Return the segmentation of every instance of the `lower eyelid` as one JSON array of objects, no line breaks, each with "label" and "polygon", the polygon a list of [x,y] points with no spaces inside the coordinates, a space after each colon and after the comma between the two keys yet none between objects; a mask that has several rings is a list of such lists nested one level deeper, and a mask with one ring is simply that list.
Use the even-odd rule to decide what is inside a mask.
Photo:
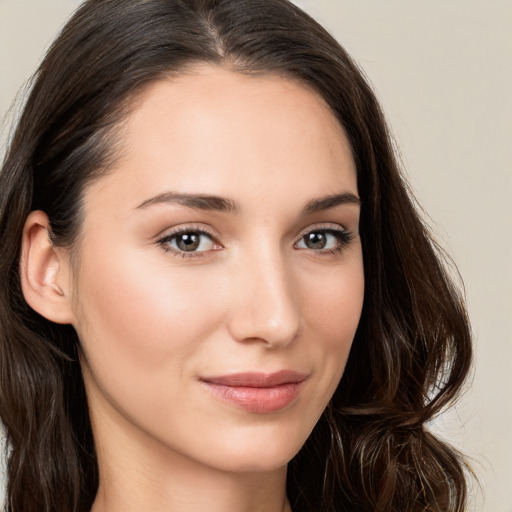
[{"label": "lower eyelid", "polygon": [[[189,233],[193,233],[210,239],[212,244],[217,245],[217,242],[214,236],[204,230],[200,229],[182,229],[172,232],[168,233],[158,239],[157,243],[166,249],[171,251],[187,253],[187,251],[182,251],[178,248],[172,247],[171,248],[170,243],[180,236]],[[207,251],[190,251],[190,255],[197,252],[209,252]]]},{"label": "lower eyelid", "polygon": [[325,233],[330,234],[336,238],[336,247],[315,249],[307,247],[297,247],[297,249],[310,251],[320,256],[339,255],[350,242],[354,238],[353,234],[344,228],[340,229],[331,227],[320,227],[311,229],[304,233],[299,240],[294,246],[296,246],[303,241],[308,234],[317,233]]},{"label": "lower eyelid", "polygon": [[[170,252],[175,256],[182,258],[204,257],[223,248],[222,244],[218,242],[217,237],[203,228],[191,227],[184,227],[184,228],[169,232],[156,241],[166,252]],[[325,233],[330,234],[337,239],[337,247],[321,249],[313,249],[306,247],[298,248],[301,249],[306,249],[317,253],[326,255],[333,254],[339,254],[350,241],[355,237],[353,233],[340,226],[333,227],[323,226],[324,227],[313,228],[303,233],[298,241],[294,244],[295,246],[300,242],[302,242],[307,235],[313,233]],[[185,251],[170,245],[171,241],[186,233],[195,233],[210,239],[213,246],[211,249],[200,251],[195,250],[191,251]]]}]

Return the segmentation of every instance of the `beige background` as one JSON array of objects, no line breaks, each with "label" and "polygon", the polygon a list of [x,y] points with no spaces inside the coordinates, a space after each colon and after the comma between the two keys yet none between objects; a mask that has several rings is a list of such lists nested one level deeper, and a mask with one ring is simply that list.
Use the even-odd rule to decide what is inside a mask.
[{"label": "beige background", "polygon": [[[456,261],[465,281],[470,312],[477,341],[475,372],[472,385],[456,408],[435,423],[434,428],[468,454],[480,479],[482,492],[475,490],[471,510],[489,512],[512,512],[512,320],[512,216],[510,212],[512,144],[512,1],[506,0],[296,0],[327,26],[362,66],[375,86],[402,152],[403,161],[416,195],[430,215],[434,231]],[[48,44],[71,11],[79,4],[79,0],[0,0],[0,117],[5,114],[25,80],[34,70]],[[3,123],[3,141],[7,133],[7,123]]]}]

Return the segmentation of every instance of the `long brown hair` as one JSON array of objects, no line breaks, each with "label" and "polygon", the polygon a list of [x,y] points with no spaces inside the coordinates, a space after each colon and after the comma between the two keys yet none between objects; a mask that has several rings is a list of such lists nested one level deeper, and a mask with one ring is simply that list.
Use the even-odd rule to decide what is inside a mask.
[{"label": "long brown hair", "polygon": [[287,0],[86,0],[70,20],[43,60],[3,164],[0,178],[0,414],[9,443],[6,506],[8,512],[89,512],[98,487],[98,469],[78,356],[79,341],[73,327],[53,324],[31,310],[22,296],[19,272],[21,233],[29,211],[42,208],[49,216],[54,244],[72,248],[80,231],[82,192],[86,184],[106,173],[115,154],[115,129],[127,111],[128,102],[147,85],[196,62],[214,63],[242,73],[272,73],[298,80],[317,91],[330,106],[348,135],[357,168],[358,188],[362,202],[360,226],[366,286],[362,315],[342,381],[306,444],[288,466],[288,494],[294,512],[421,512],[463,512],[466,500],[465,466],[460,456],[426,429],[426,424],[457,396],[469,369],[471,358],[470,330],[462,298],[446,273],[441,252],[423,223],[400,174],[385,121],[371,88],[347,53],[321,26]]}]

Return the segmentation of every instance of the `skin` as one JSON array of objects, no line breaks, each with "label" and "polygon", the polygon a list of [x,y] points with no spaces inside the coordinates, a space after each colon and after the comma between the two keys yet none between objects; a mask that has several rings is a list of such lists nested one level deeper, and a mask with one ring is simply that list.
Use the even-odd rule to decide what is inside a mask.
[{"label": "skin", "polygon": [[[122,128],[118,161],[110,173],[93,183],[85,191],[83,224],[75,269],[62,255],[44,279],[67,304],[70,319],[82,342],[82,365],[100,466],[100,488],[92,512],[141,511],[277,512],[290,510],[285,494],[286,466],[306,440],[341,379],[362,308],[364,285],[362,255],[358,227],[360,205],[354,200],[313,211],[303,211],[312,201],[340,194],[357,198],[356,169],[346,135],[325,102],[315,93],[298,83],[276,76],[250,76],[204,65],[150,86],[135,103]],[[296,398],[284,408],[270,413],[253,412],[217,398],[201,381],[202,377],[250,371],[271,373],[285,369],[297,370],[307,375]],[[199,208],[174,202],[170,193],[217,195],[235,202],[237,211]],[[197,251],[180,251],[173,229],[207,230]],[[306,233],[321,235],[325,248],[307,245]],[[45,224],[36,214],[25,240],[37,241],[36,223]],[[325,231],[341,230],[344,236]]]}]

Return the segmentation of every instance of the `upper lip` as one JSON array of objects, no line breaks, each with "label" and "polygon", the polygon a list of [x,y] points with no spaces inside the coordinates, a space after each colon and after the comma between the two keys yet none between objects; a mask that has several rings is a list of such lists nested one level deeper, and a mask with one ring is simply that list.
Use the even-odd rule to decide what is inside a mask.
[{"label": "upper lip", "polygon": [[243,387],[266,388],[274,387],[287,384],[298,383],[303,381],[308,377],[305,373],[287,369],[272,373],[256,372],[244,372],[225,375],[221,376],[203,377],[201,380],[208,383],[232,387]]}]

